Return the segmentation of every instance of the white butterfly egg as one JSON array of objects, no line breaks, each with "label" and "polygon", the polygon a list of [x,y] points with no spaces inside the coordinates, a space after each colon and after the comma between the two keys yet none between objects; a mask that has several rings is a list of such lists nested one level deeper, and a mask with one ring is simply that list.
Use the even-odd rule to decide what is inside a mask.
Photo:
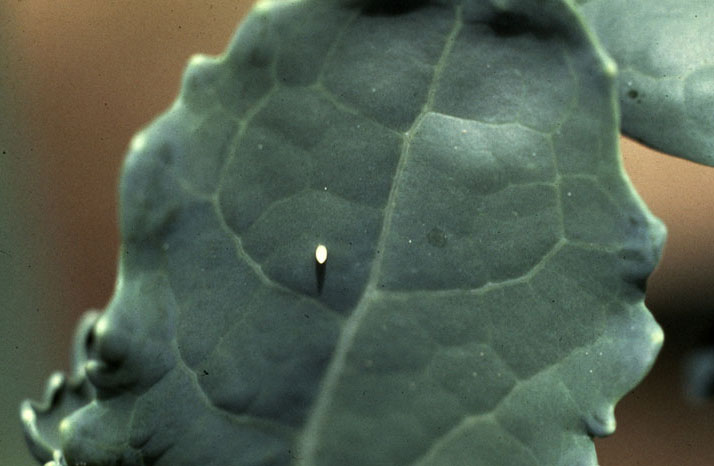
[{"label": "white butterfly egg", "polygon": [[317,262],[317,263],[321,265],[325,263],[327,259],[327,249],[325,245],[321,244],[319,245],[318,245],[315,251],[315,258]]}]

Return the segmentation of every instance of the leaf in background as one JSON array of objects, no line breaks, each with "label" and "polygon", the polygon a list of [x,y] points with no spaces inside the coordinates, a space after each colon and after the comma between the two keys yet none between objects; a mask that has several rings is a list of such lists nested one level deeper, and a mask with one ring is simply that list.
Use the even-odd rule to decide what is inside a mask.
[{"label": "leaf in background", "polygon": [[685,363],[684,375],[685,391],[690,400],[697,401],[702,401],[712,397],[714,394],[714,346],[710,346],[696,349],[688,354]]},{"label": "leaf in background", "polygon": [[[594,45],[568,3],[562,1],[349,3],[318,1],[260,3],[243,23],[226,55],[192,59],[177,104],[133,140],[121,182],[122,261],[115,296],[88,336],[79,340],[89,360],[83,370],[97,395],[59,423],[53,415],[62,401],[37,414],[36,425],[58,432],[55,446],[70,463],[188,465],[580,465],[597,464],[591,437],[614,431],[613,404],[639,381],[650,366],[662,341],[661,331],[643,305],[643,286],[657,259],[665,231],[633,191],[620,165],[613,65]],[[327,246],[328,259],[322,266],[314,261],[317,245]]]},{"label": "leaf in background", "polygon": [[706,165],[714,165],[714,53],[714,3],[704,0],[586,0],[582,1],[582,13],[597,31],[599,38],[618,64],[620,70],[619,85],[623,131],[635,139],[662,151]]}]

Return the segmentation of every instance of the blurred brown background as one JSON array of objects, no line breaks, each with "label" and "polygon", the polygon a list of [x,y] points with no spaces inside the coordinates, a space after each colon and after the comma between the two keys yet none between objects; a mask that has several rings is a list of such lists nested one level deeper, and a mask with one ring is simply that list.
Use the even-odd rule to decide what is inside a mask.
[{"label": "blurred brown background", "polygon": [[[19,396],[39,397],[51,368],[65,368],[70,335],[82,310],[104,307],[113,289],[118,241],[116,221],[116,184],[122,157],[133,133],[170,105],[176,95],[184,65],[192,53],[220,54],[251,2],[246,0],[200,1],[196,0],[54,1],[20,0],[0,2],[0,85],[6,94],[5,129],[1,171],[16,212],[2,211],[2,215],[13,216],[9,229],[23,253],[14,255],[0,243],[0,257],[24,272],[25,302],[20,308],[2,307],[3,369],[0,429],[0,463],[21,466],[34,464],[25,453],[16,419]],[[663,353],[649,378],[617,407],[618,431],[613,437],[597,441],[602,466],[667,465],[714,465],[714,403],[693,406],[682,399],[680,370],[683,356],[714,324],[714,170],[664,156],[625,140],[622,145],[628,172],[647,205],[668,225],[670,234],[662,263],[650,281],[647,303],[666,330],[667,338]]]}]

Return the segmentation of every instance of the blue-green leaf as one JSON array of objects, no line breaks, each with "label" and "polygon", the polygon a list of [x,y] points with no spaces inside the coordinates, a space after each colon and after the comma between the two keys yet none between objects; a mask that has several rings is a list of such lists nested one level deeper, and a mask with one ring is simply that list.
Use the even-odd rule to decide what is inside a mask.
[{"label": "blue-green leaf", "polygon": [[[613,64],[595,44],[568,2],[556,0],[339,2],[316,1],[260,2],[244,22],[227,52],[219,58],[197,57],[191,61],[176,105],[133,139],[121,181],[122,258],[116,292],[106,311],[78,339],[80,367],[69,383],[57,383],[45,406],[26,404],[26,421],[32,441],[71,464],[368,466],[372,465],[596,465],[592,437],[614,432],[613,404],[645,375],[662,341],[662,333],[643,305],[644,282],[657,261],[665,230],[636,196],[621,168]],[[83,402],[65,417],[65,398],[86,383],[90,389]],[[320,246],[326,248],[326,261],[315,261]]]},{"label": "blue-green leaf", "polygon": [[581,0],[583,14],[593,26],[602,42],[620,67],[619,88],[623,130],[626,134],[659,150],[705,165],[714,165],[714,53],[714,3],[704,0]]}]

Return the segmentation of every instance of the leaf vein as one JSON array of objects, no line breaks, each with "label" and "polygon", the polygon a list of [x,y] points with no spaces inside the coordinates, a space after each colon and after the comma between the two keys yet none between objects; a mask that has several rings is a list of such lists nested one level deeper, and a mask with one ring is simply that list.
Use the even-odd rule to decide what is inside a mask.
[{"label": "leaf vein", "polygon": [[[306,465],[313,464],[319,428],[328,408],[336,386],[345,363],[345,359],[361,323],[370,310],[370,302],[375,295],[375,291],[381,265],[381,260],[376,257],[371,268],[368,282],[361,300],[356,306],[352,314],[345,323],[325,376],[320,394],[316,400],[315,407],[308,419],[299,446],[300,464]],[[394,179],[385,208],[385,216],[378,242],[377,251],[382,251],[386,242],[391,226],[391,218],[395,206],[400,177],[403,172],[412,139],[432,105],[436,87],[444,67],[444,63],[451,51],[457,36],[463,24],[461,6],[456,6],[455,11],[455,19],[453,27],[447,36],[440,57],[435,66],[426,101],[421,110],[408,131],[404,133],[402,148]]]}]

